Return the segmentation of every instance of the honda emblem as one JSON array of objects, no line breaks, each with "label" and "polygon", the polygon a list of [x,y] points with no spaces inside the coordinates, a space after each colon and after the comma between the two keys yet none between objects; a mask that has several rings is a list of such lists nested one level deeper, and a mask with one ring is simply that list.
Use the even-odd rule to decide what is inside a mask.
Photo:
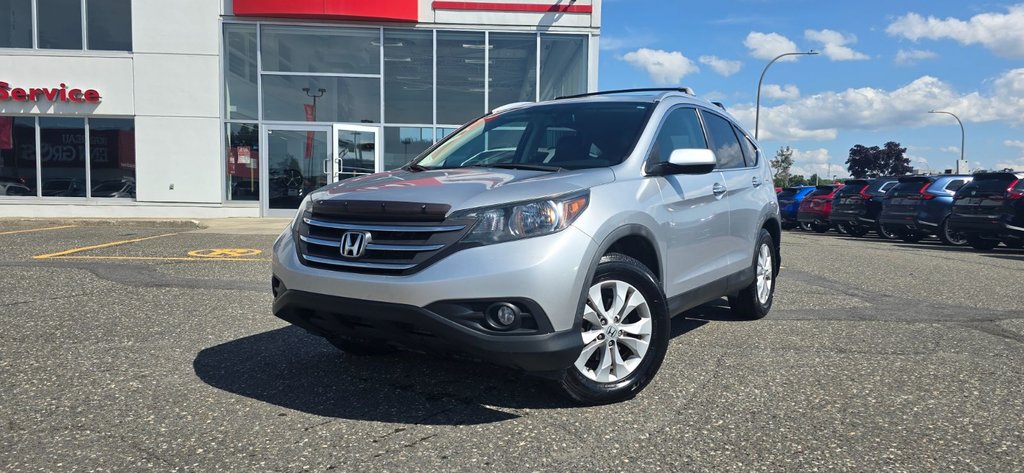
[{"label": "honda emblem", "polygon": [[363,232],[346,232],[342,238],[340,248],[341,255],[348,258],[358,258],[363,255],[371,238],[369,233]]}]

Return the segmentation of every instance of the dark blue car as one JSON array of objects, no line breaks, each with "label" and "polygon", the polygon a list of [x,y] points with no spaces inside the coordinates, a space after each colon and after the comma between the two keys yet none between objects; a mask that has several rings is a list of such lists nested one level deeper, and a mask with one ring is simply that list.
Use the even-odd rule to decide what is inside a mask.
[{"label": "dark blue car", "polygon": [[808,195],[817,188],[814,186],[802,186],[800,187],[789,187],[785,188],[777,194],[780,207],[781,216],[783,220],[782,225],[783,229],[791,229],[798,226],[797,216],[800,204],[804,199]]},{"label": "dark blue car", "polygon": [[905,242],[916,242],[929,235],[936,235],[943,243],[960,246],[968,243],[965,238],[949,227],[949,218],[952,208],[956,191],[972,180],[972,176],[958,175],[941,175],[937,176],[920,176],[900,177],[898,184],[886,193],[879,222]]}]

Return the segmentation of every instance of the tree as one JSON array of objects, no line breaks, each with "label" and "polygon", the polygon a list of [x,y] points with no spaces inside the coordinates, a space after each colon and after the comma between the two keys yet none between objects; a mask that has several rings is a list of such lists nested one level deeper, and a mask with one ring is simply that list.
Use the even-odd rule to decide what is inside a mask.
[{"label": "tree", "polygon": [[773,176],[776,187],[788,187],[790,179],[790,169],[793,164],[792,156],[793,152],[788,145],[784,148],[780,147],[774,158],[770,160],[770,165],[774,172]]},{"label": "tree", "polygon": [[877,146],[868,147],[858,144],[851,148],[846,162],[850,175],[855,178],[872,178],[882,176],[898,176],[913,173],[909,158],[905,157],[906,148],[900,146],[899,142],[889,141],[881,149]]}]

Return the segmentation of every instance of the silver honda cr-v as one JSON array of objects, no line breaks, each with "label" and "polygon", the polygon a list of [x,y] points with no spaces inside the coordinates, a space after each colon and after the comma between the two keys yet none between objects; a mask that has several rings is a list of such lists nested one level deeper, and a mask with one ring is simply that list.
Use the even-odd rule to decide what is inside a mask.
[{"label": "silver honda cr-v", "polygon": [[341,181],[312,193],[302,204],[293,223],[275,242],[273,264],[274,314],[354,354],[379,353],[398,346],[464,354],[551,377],[569,397],[587,404],[626,400],[640,391],[659,369],[669,344],[671,315],[726,296],[736,317],[762,318],[771,308],[779,264],[780,217],[768,164],[754,140],[719,106],[694,97],[688,89],[594,93],[539,103],[507,106],[466,125],[400,169]]}]

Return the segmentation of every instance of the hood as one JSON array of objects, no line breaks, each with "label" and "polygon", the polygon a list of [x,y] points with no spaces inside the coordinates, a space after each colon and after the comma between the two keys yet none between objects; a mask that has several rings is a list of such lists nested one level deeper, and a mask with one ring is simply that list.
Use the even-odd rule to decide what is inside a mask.
[{"label": "hood", "polygon": [[343,180],[315,191],[310,199],[320,204],[327,201],[366,202],[401,202],[423,204],[434,204],[454,211],[536,199],[585,189],[614,181],[614,173],[608,168],[555,172],[485,168],[466,168],[431,170],[416,172],[404,170],[397,170]]}]

